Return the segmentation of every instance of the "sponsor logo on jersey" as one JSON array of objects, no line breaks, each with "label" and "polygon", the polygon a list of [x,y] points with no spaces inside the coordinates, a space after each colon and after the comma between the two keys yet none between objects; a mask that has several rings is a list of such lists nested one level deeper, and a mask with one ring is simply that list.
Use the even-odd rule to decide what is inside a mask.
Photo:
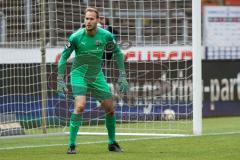
[{"label": "sponsor logo on jersey", "polygon": [[100,46],[100,41],[98,40],[96,40],[96,46]]}]

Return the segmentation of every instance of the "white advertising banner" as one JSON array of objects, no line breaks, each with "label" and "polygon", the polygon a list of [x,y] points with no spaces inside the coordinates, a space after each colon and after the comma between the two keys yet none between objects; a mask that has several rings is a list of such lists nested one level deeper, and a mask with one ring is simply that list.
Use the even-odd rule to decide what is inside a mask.
[{"label": "white advertising banner", "polygon": [[153,61],[170,60],[187,60],[192,59],[192,50],[190,46],[167,46],[165,47],[133,47],[127,50],[123,51],[125,55],[125,60],[128,61],[150,61],[155,60]]},{"label": "white advertising banner", "polygon": [[[138,61],[154,61],[175,60],[188,60],[192,59],[192,50],[191,46],[170,46],[162,47],[164,46],[160,46],[158,47],[131,47],[127,50],[122,50],[125,56],[125,61],[131,62]],[[41,61],[41,55],[40,50],[39,48],[31,49],[17,49],[1,48],[0,51],[0,62],[1,64],[6,63],[40,63]],[[46,59],[47,63],[50,63],[55,62],[62,50],[62,48],[50,48],[46,49]],[[74,54],[73,53],[70,58],[74,58]]]},{"label": "white advertising banner", "polygon": [[206,6],[204,9],[204,38],[203,36],[205,46],[214,47],[212,46],[229,47],[240,46],[240,7],[226,6]]}]

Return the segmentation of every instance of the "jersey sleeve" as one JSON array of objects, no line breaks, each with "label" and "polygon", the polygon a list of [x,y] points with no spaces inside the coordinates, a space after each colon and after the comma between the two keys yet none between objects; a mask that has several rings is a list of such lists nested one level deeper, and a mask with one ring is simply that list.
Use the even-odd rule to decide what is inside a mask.
[{"label": "jersey sleeve", "polygon": [[65,45],[64,49],[61,54],[61,57],[58,63],[58,75],[62,75],[63,76],[65,72],[67,64],[67,61],[71,54],[75,48],[74,39],[73,35],[71,35],[68,40],[66,45]]},{"label": "jersey sleeve", "polygon": [[124,56],[119,46],[116,42],[115,39],[111,33],[111,37],[110,38],[113,43],[114,46],[113,51],[113,58],[116,60],[117,66],[121,74],[125,74],[124,58]]}]

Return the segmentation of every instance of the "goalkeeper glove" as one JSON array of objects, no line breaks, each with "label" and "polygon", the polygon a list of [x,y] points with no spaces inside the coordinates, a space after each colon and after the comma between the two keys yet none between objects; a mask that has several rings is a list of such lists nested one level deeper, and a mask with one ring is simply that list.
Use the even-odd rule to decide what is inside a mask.
[{"label": "goalkeeper glove", "polygon": [[126,79],[126,73],[124,72],[120,72],[118,80],[119,89],[120,93],[124,94],[127,93],[128,89],[129,89],[127,80]]},{"label": "goalkeeper glove", "polygon": [[65,97],[65,92],[69,92],[68,91],[67,87],[63,79],[63,76],[61,75],[57,77],[57,91],[59,96],[61,97]]}]

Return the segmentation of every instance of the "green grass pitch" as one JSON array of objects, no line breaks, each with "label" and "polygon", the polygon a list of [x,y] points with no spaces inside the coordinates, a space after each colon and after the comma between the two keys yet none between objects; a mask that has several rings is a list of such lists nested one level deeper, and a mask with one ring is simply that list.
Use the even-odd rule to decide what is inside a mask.
[{"label": "green grass pitch", "polygon": [[0,140],[0,160],[239,160],[240,156],[240,117],[227,117],[225,118],[208,118],[203,120],[203,136],[178,137],[172,138],[160,137],[118,136],[117,138],[124,151],[123,153],[109,153],[107,150],[106,136],[78,136],[77,155],[66,155],[67,143],[67,136],[58,136],[17,138],[1,137]]}]

